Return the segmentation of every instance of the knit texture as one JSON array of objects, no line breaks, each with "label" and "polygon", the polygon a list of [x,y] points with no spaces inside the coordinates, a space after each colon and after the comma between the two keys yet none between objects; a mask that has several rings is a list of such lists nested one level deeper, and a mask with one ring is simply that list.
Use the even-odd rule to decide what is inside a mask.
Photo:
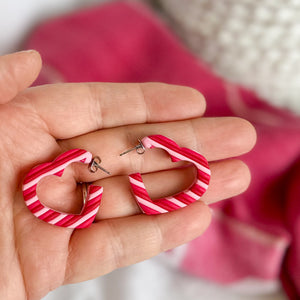
[{"label": "knit texture", "polygon": [[224,0],[220,1],[204,0],[191,0],[187,1],[175,0],[160,0],[165,13],[170,17],[172,24],[194,53],[209,64],[218,74],[232,81],[243,85],[253,90],[267,101],[272,104],[288,108],[300,115],[300,0],[262,0],[258,1],[248,0]]}]

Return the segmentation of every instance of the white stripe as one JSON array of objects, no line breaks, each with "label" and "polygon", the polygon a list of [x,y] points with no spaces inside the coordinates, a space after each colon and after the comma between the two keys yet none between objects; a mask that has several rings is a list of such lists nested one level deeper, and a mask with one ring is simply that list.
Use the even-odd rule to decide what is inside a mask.
[{"label": "white stripe", "polygon": [[[50,224],[55,224],[62,220],[64,218],[68,216],[70,216],[68,215],[70,214],[60,213],[60,215],[53,219],[47,222]],[[95,198],[100,195],[103,191],[103,187],[101,187],[101,189],[99,191],[92,193],[89,200],[91,200]],[[48,208],[43,208],[47,210],[45,211],[51,210]],[[42,210],[37,213],[43,214],[41,213],[40,213]],[[54,210],[52,210],[55,212],[58,212]],[[35,215],[38,217],[36,214]]]},{"label": "white stripe", "polygon": [[[67,214],[61,213],[61,214],[52,220],[47,223],[53,224],[56,224],[57,223],[67,216],[69,215]],[[103,187],[100,187],[102,188],[98,191],[91,194],[89,200],[91,200],[95,198],[101,194],[103,193]],[[99,209],[99,208],[100,207],[96,208]]]},{"label": "white stripe", "polygon": [[64,169],[70,164],[74,162],[78,162],[85,158],[87,160],[86,163],[89,163],[89,157],[91,160],[91,154],[88,152],[85,153],[72,159],[73,160],[68,161],[65,163],[48,172],[41,175],[28,183],[23,185],[23,191],[27,190],[28,189],[39,182],[41,179],[47,176],[52,175]]},{"label": "white stripe", "polygon": [[131,183],[144,189],[145,189],[145,184],[144,186],[143,182],[141,182],[129,176],[129,179],[130,183]]},{"label": "white stripe", "polygon": [[67,227],[70,228],[75,228],[77,227],[84,222],[93,216],[97,214],[99,207],[96,208],[92,211],[73,224]]},{"label": "white stripe", "polygon": [[143,204],[144,205],[161,213],[165,213],[168,212],[168,211],[154,204],[153,203],[141,198],[137,196],[136,197],[139,203]]},{"label": "white stripe", "polygon": [[202,165],[187,157],[183,156],[183,155],[178,153],[155,141],[154,142],[151,138],[151,142],[153,143],[153,146],[164,149],[172,155],[180,159],[181,160],[185,161],[189,161],[196,165],[196,167],[205,173],[209,175],[211,175],[211,170]]},{"label": "white stripe", "polygon": [[208,187],[208,185],[198,179],[196,182],[196,184],[204,188],[205,189],[209,188]]},{"label": "white stripe", "polygon": [[171,202],[179,206],[179,207],[183,207],[187,206],[186,204],[180,201],[175,198],[171,197],[164,198],[167,200],[170,202]]},{"label": "white stripe", "polygon": [[55,224],[59,222],[61,220],[67,216],[69,215],[65,214],[61,213],[61,214],[52,220],[47,222],[50,224]]},{"label": "white stripe", "polygon": [[193,199],[197,200],[201,198],[200,196],[196,194],[189,190],[183,193],[186,194],[193,198]]},{"label": "white stripe", "polygon": [[39,210],[39,211],[34,213],[35,216],[38,217],[50,210],[49,208],[45,207],[43,209]]},{"label": "white stripe", "polygon": [[89,195],[88,201],[92,200],[97,197],[103,193],[103,187],[101,187],[101,189]]},{"label": "white stripe", "polygon": [[[89,201],[95,198],[103,193],[103,187],[100,187],[102,188],[98,191],[91,194],[90,195]],[[37,195],[25,201],[26,205],[28,206],[39,200],[37,196]]]},{"label": "white stripe", "polygon": [[28,206],[37,201],[38,201],[38,199],[37,195],[25,201],[26,205]]}]

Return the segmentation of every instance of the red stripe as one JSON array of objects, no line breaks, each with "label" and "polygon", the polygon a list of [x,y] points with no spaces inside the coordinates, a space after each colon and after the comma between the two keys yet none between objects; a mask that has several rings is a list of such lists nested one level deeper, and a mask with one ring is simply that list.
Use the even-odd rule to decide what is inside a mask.
[{"label": "red stripe", "polygon": [[[208,168],[208,164],[205,158],[200,154],[189,149],[185,148],[181,148],[179,152],[177,149],[176,153],[180,154],[185,157],[186,157],[186,159],[182,159],[175,156],[171,154],[169,155],[171,156],[173,161],[189,161],[193,163],[197,163],[204,167]],[[173,151],[175,151],[174,149]]]},{"label": "red stripe", "polygon": [[46,208],[41,204],[39,203],[41,202],[36,202],[33,204],[37,204],[32,208],[30,208],[31,212],[34,213],[38,212],[39,211],[44,208]]},{"label": "red stripe", "polygon": [[134,173],[132,174],[131,174],[128,176],[138,181],[143,183],[142,177],[140,173]]},{"label": "red stripe", "polygon": [[93,223],[95,216],[92,216],[92,217],[88,219],[84,222],[76,227],[77,228],[85,228],[89,226]]},{"label": "red stripe", "polygon": [[41,202],[38,200],[36,200],[36,201],[29,205],[28,206],[29,210],[31,211],[36,207],[39,205],[41,205]]},{"label": "red stripe", "polygon": [[93,185],[89,185],[88,192],[90,194],[92,194],[99,191],[102,187],[101,186]]},{"label": "red stripe", "polygon": [[149,215],[154,215],[159,214],[161,213],[157,211],[142,204],[138,202],[139,205],[143,212]]},{"label": "red stripe", "polygon": [[92,199],[87,201],[86,206],[84,207],[88,207],[94,204],[95,203],[99,203],[101,202],[102,194],[99,195]]},{"label": "red stripe", "polygon": [[[199,153],[188,148],[180,147],[175,143],[171,140],[162,136],[158,136],[158,138],[154,137],[151,137],[151,139],[163,145],[177,153],[187,157],[188,158],[208,168],[208,163],[204,156],[203,156]],[[172,156],[177,159],[175,161],[182,160],[178,158],[171,155]],[[167,139],[167,143],[166,144],[165,139]]]},{"label": "red stripe", "polygon": [[42,175],[49,172],[62,165],[70,160],[80,156],[83,153],[79,154],[75,153],[72,155],[66,155],[68,156],[62,155],[65,156],[61,159],[55,160],[53,162],[47,163],[40,165],[33,169],[31,170],[33,171],[29,172],[25,180],[24,179],[24,184],[25,184],[29,183],[37,178]]},{"label": "red stripe", "polygon": [[67,218],[64,219],[65,221],[63,225],[60,226],[67,227],[68,227],[76,222],[81,219],[81,216],[75,215],[69,215],[72,217],[67,219]]},{"label": "red stripe", "polygon": [[168,211],[172,211],[176,210],[181,207],[177,205],[164,198],[160,199],[158,199],[153,201],[153,203],[164,209]]},{"label": "red stripe", "polygon": [[140,187],[133,184],[132,183],[132,188],[135,195],[140,197],[148,201],[152,201],[147,192],[146,189],[144,189]]},{"label": "red stripe", "polygon": [[44,221],[49,223],[52,220],[61,215],[62,214],[51,209],[49,211],[45,213],[41,216],[43,220]]},{"label": "red stripe", "polygon": [[36,183],[35,185],[23,191],[23,195],[25,199],[26,197],[26,201],[27,200],[35,196],[36,195],[36,191],[37,185]]},{"label": "red stripe", "polygon": [[67,225],[66,225],[69,220],[73,218],[74,215],[67,215],[67,216],[63,218],[63,219],[56,223],[55,224],[55,225],[63,227],[67,227]]},{"label": "red stripe", "polygon": [[210,180],[210,175],[205,173],[198,169],[197,176],[198,179],[208,185]]},{"label": "red stripe", "polygon": [[32,181],[32,177],[38,172],[43,171],[43,169],[45,169],[53,163],[49,162],[48,163],[44,163],[35,167],[32,169],[30,171],[26,176],[26,178],[24,180],[23,184],[26,184]]},{"label": "red stripe", "polygon": [[206,190],[202,187],[196,184],[194,185],[190,188],[190,191],[198,195],[199,197],[199,198],[204,194]]},{"label": "red stripe", "polygon": [[[187,148],[182,148],[180,147],[175,143],[167,138],[160,136],[151,136],[151,140],[152,140],[168,148],[177,153],[187,157],[188,158],[193,162],[195,161],[196,162],[203,166],[208,168],[208,164],[206,159],[199,153]],[[169,153],[171,157],[173,157],[177,160],[175,161],[182,160],[184,159],[180,159]]]},{"label": "red stripe", "polygon": [[64,164],[69,161],[78,157],[85,153],[86,153],[86,151],[81,149],[72,149],[62,154],[58,157],[53,162],[47,163],[42,164],[34,168],[29,172],[24,181],[24,184],[26,184],[37,178],[42,175],[49,172],[58,167]]},{"label": "red stripe", "polygon": [[81,215],[83,216],[88,214],[95,209],[100,206],[101,201],[99,198],[97,201],[90,205],[86,207],[85,211],[84,209],[84,214]]},{"label": "red stripe", "polygon": [[156,141],[156,142],[164,145],[168,147],[169,148],[168,146],[171,146],[173,148],[178,148],[176,149],[180,148],[178,144],[172,140],[164,136],[160,135],[152,135],[147,137],[151,139],[151,140]]},{"label": "red stripe", "polygon": [[[63,227],[68,227],[80,220],[82,219],[82,218],[85,214],[83,215],[79,215],[81,216],[76,215],[72,215],[72,218],[68,218],[68,221],[67,219],[65,223],[64,221]],[[93,217],[94,219],[95,215],[94,214],[91,218]],[[78,226],[80,226],[79,224]]]},{"label": "red stripe", "polygon": [[173,197],[185,204],[188,205],[196,201],[195,199],[187,195],[187,194],[180,193],[173,196]]},{"label": "red stripe", "polygon": [[[68,227],[81,219],[91,211],[85,210],[84,211],[81,215],[69,215],[60,221],[61,222],[56,223],[56,225],[66,227]],[[96,213],[91,217],[95,218]],[[96,204],[94,208],[98,207],[97,206]],[[93,210],[92,208],[91,212]]]},{"label": "red stripe", "polygon": [[207,168],[208,168],[208,163],[205,157],[199,153],[188,148],[181,148],[184,155],[188,157],[192,160],[195,161],[201,165]]}]

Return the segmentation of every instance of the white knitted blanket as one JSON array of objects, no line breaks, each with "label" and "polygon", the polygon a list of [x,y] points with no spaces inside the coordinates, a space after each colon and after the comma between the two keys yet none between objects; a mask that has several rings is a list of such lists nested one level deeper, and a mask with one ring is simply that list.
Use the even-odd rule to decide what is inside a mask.
[{"label": "white knitted blanket", "polygon": [[177,0],[159,0],[164,10],[180,35],[194,52],[211,66],[215,72],[232,81],[243,85],[255,91],[268,102],[288,109],[300,114],[300,0]]}]

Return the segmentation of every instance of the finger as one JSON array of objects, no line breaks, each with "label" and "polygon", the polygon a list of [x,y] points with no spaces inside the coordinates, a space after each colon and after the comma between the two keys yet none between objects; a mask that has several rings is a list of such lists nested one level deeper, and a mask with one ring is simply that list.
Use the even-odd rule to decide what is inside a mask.
[{"label": "finger", "polygon": [[[245,191],[250,183],[251,177],[250,172],[246,164],[236,158],[223,161],[210,163],[211,177],[209,187],[201,199],[207,204],[209,204],[235,196]],[[60,179],[56,176],[49,176],[40,182],[38,188],[38,193],[42,202],[49,207],[56,210],[69,213],[80,213],[83,204],[82,197],[82,188],[76,188],[76,183],[73,176],[77,177],[77,181],[84,180],[84,172],[80,171],[77,175],[72,169],[68,167],[64,175]],[[128,176],[114,176],[94,182],[94,184],[104,188],[101,205],[96,217],[96,221],[111,218],[123,217],[141,213],[141,211],[131,190]],[[151,199],[156,199],[176,194],[190,187],[195,179],[195,168],[191,166],[181,169],[167,170],[143,175],[143,180],[147,190]]]},{"label": "finger", "polygon": [[[235,196],[245,191],[249,185],[251,177],[248,167],[240,160],[233,159],[219,162],[211,163],[211,178],[208,190],[204,194],[201,199],[204,203],[209,204]],[[142,213],[131,190],[130,184],[127,176],[115,176],[117,177],[107,178],[94,184],[103,186],[104,190],[101,207],[97,213],[96,220],[129,216],[135,214]],[[173,195],[186,189],[195,181],[195,170],[192,166],[182,169],[177,169],[157,172],[143,175],[143,180],[147,190],[152,200]]]},{"label": "finger", "polygon": [[[100,156],[105,167],[110,171],[112,175],[129,174],[137,172],[144,173],[152,172],[160,170],[173,168],[177,165],[171,162],[169,155],[164,150],[158,149],[147,150],[143,155],[139,155],[134,151],[123,156],[118,155],[123,151],[136,145],[137,139],[152,134],[161,134],[168,137],[177,142],[180,147],[186,147],[199,152],[206,157],[208,161],[218,160],[241,155],[251,150],[255,143],[256,139],[256,134],[252,125],[248,122],[239,118],[227,117],[225,118],[201,118],[185,121],[155,124],[136,125],[99,131],[73,139],[61,141],[60,145],[63,149],[82,148]],[[94,181],[103,177],[103,173],[99,172],[89,178],[90,181]]]},{"label": "finger", "polygon": [[70,251],[69,254],[65,280],[65,284],[77,282],[90,279],[107,273],[117,268],[123,267],[149,258],[156,255],[161,252],[173,248],[189,241],[202,234],[209,224],[211,216],[208,208],[203,202],[196,202],[189,206],[171,213],[154,216],[139,215],[130,217],[106,220],[93,224],[88,229],[74,231],[69,247]]},{"label": "finger", "polygon": [[40,71],[41,67],[41,58],[38,52],[33,50],[28,50],[6,55],[0,57],[0,103],[5,103],[9,101],[17,95],[21,91],[29,86],[37,77]]},{"label": "finger", "polygon": [[58,139],[63,139],[76,136],[99,129],[119,126],[129,124],[160,122],[185,119],[201,116],[205,109],[205,102],[203,96],[195,90],[187,87],[170,85],[159,83],[127,84],[97,83],[84,83],[80,84],[61,84],[53,85],[46,87],[37,87],[26,91],[26,95],[31,99],[37,113],[44,120],[48,127],[49,132]]},{"label": "finger", "polygon": [[[19,190],[14,201],[14,216],[12,228],[15,233],[10,237],[14,236],[15,249],[19,265],[23,269],[20,273],[23,277],[25,287],[28,295],[23,299],[41,299],[50,290],[61,285],[64,277],[64,267],[67,261],[68,249],[68,243],[72,233],[71,229],[54,226],[38,219],[28,210],[23,199],[21,190]],[[49,288],[48,282],[51,282],[51,288]]]},{"label": "finger", "polygon": [[243,162],[239,160],[235,159],[229,159],[231,160],[222,161],[210,164],[212,165],[211,169],[212,171],[211,180],[208,188],[206,192],[201,199],[203,201],[207,204],[211,204],[216,202],[236,196],[242,193],[247,190],[251,181],[251,174],[249,169],[247,165]]}]

